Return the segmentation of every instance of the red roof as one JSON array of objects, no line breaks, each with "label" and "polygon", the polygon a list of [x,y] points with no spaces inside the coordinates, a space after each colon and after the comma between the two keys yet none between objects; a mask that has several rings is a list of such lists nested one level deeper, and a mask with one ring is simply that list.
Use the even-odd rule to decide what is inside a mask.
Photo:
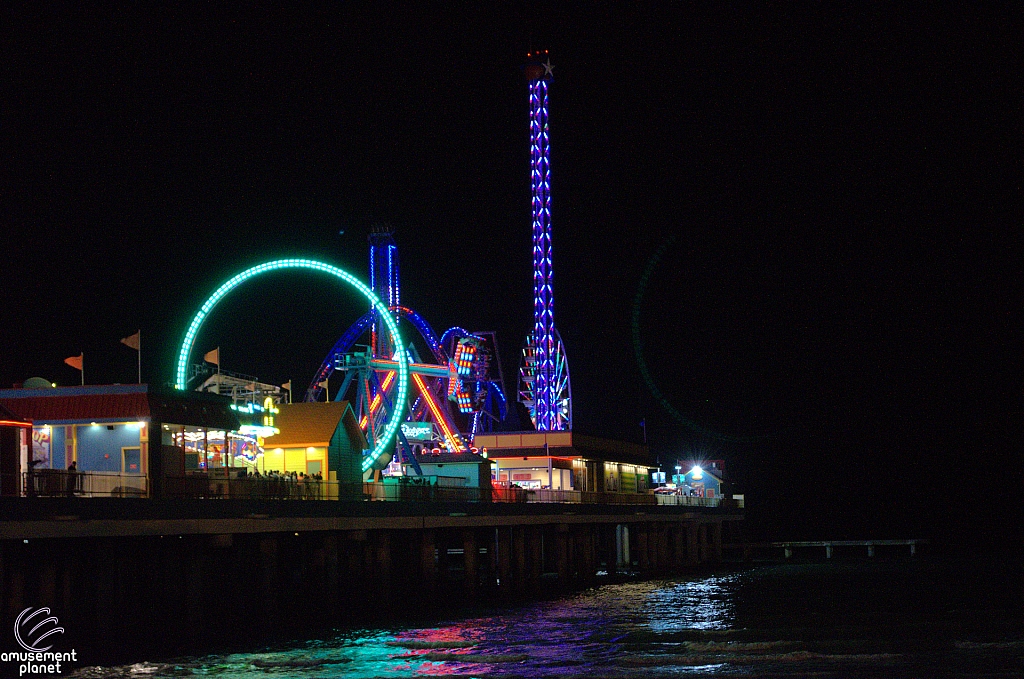
[{"label": "red roof", "polygon": [[101,421],[152,421],[231,430],[239,428],[238,416],[230,409],[230,398],[213,394],[172,390],[153,390],[149,385],[108,385],[104,386],[65,387],[50,389],[22,389],[0,390],[0,403],[21,419],[32,420],[37,424],[74,423]]},{"label": "red roof", "polygon": [[31,422],[23,418],[16,415],[0,403],[0,426],[22,426],[27,427],[31,426]]},{"label": "red roof", "polygon": [[29,419],[39,423],[50,421],[99,420],[103,419],[140,420],[150,416],[150,412],[147,393],[133,393],[131,394],[120,394],[32,397],[5,400],[5,405],[23,419]]}]

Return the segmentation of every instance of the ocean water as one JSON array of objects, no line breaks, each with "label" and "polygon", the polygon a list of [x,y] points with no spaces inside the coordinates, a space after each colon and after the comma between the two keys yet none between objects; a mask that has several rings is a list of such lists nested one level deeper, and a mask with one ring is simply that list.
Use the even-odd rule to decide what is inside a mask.
[{"label": "ocean water", "polygon": [[150,659],[126,666],[78,668],[71,676],[94,679],[130,677],[284,677],[305,679],[443,676],[450,677],[586,677],[645,678],[691,676],[768,677],[1024,677],[1024,564],[1019,557],[989,557],[966,560],[908,557],[903,559],[757,564],[679,579],[636,581],[601,586],[561,599],[531,603],[517,607],[469,612],[462,617],[409,626],[330,630],[319,637],[236,653],[165,659]]}]

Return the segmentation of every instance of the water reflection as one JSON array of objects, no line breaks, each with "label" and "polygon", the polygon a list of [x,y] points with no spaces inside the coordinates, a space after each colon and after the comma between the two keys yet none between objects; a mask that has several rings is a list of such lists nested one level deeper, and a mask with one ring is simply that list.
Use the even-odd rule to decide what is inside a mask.
[{"label": "water reflection", "polygon": [[[118,667],[81,668],[70,675],[77,679],[136,679],[216,676],[220,679],[285,676],[291,679],[372,679],[428,676],[566,678],[648,679],[677,676],[816,676],[831,679],[888,676],[1019,676],[1024,638],[1019,612],[1024,602],[1024,592],[1006,585],[1019,580],[1017,563],[974,575],[959,562],[932,566],[895,562],[866,565],[848,564],[768,566],[704,578],[609,585],[556,601],[542,602],[424,626],[339,631],[329,637],[284,647]],[[861,612],[889,610],[895,602],[904,602],[894,622],[877,616],[862,622]],[[959,589],[935,586],[935,582],[967,584]],[[796,613],[782,603],[802,602]]]},{"label": "water reflection", "polygon": [[730,628],[734,621],[735,604],[731,596],[737,586],[738,574],[715,576],[699,580],[674,583],[652,590],[645,601],[644,612],[649,617],[650,630],[661,633],[676,632],[686,630],[722,630]]},{"label": "water reflection", "polygon": [[[623,656],[656,657],[678,643],[661,635],[684,630],[715,630],[727,628],[734,619],[729,589],[738,586],[732,576],[718,576],[689,581],[638,582],[605,586],[559,600],[532,604],[520,608],[422,628],[349,630],[327,639],[309,641],[298,648],[184,659],[171,665],[142,663],[131,668],[92,668],[75,676],[99,679],[130,676],[216,676],[227,679],[266,675],[323,679],[327,677],[500,676],[636,676],[637,667],[623,666]],[[663,666],[671,674],[713,674],[722,666],[712,663]],[[646,665],[641,671],[647,675],[654,669]]]}]

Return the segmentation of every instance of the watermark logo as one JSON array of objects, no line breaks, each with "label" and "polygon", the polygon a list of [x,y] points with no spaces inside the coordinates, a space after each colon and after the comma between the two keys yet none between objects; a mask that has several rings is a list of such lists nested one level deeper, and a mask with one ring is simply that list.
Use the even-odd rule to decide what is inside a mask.
[{"label": "watermark logo", "polygon": [[[50,616],[50,609],[44,607],[31,612],[33,608],[27,608],[20,613],[15,622],[14,629],[15,638],[21,647],[27,651],[40,653],[52,649],[52,644],[41,648],[37,646],[42,643],[48,638],[55,634],[64,634],[64,628],[58,626],[60,621],[54,616]],[[29,625],[33,625],[31,629],[25,630]],[[49,617],[39,618],[40,614]]]},{"label": "watermark logo", "polygon": [[14,638],[23,650],[19,651],[0,653],[0,662],[10,662],[19,663],[18,676],[45,674],[48,675],[61,674],[62,670],[67,669],[67,663],[77,662],[77,652],[73,649],[69,651],[51,651],[55,641],[66,631],[60,625],[57,617],[52,615],[49,608],[43,607],[36,609],[30,607],[23,610],[17,617],[14,623]]}]

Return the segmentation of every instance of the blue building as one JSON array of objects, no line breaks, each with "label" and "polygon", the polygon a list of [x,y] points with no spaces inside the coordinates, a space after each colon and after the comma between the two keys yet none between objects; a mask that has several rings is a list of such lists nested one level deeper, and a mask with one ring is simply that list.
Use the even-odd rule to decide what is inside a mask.
[{"label": "blue building", "polygon": [[30,447],[15,469],[3,470],[4,474],[31,474],[36,484],[25,491],[46,494],[65,491],[68,482],[63,477],[72,463],[76,465],[78,492],[91,495],[129,494],[161,496],[167,478],[183,477],[186,457],[191,449],[200,448],[207,452],[218,438],[223,441],[240,427],[239,418],[230,408],[231,400],[214,394],[163,389],[144,384],[0,390],[0,405],[20,419],[30,421],[32,426]]},{"label": "blue building", "polygon": [[702,466],[695,464],[687,471],[679,475],[677,483],[684,490],[684,494],[698,497],[713,498],[722,498],[722,466],[719,461],[709,461]]}]

